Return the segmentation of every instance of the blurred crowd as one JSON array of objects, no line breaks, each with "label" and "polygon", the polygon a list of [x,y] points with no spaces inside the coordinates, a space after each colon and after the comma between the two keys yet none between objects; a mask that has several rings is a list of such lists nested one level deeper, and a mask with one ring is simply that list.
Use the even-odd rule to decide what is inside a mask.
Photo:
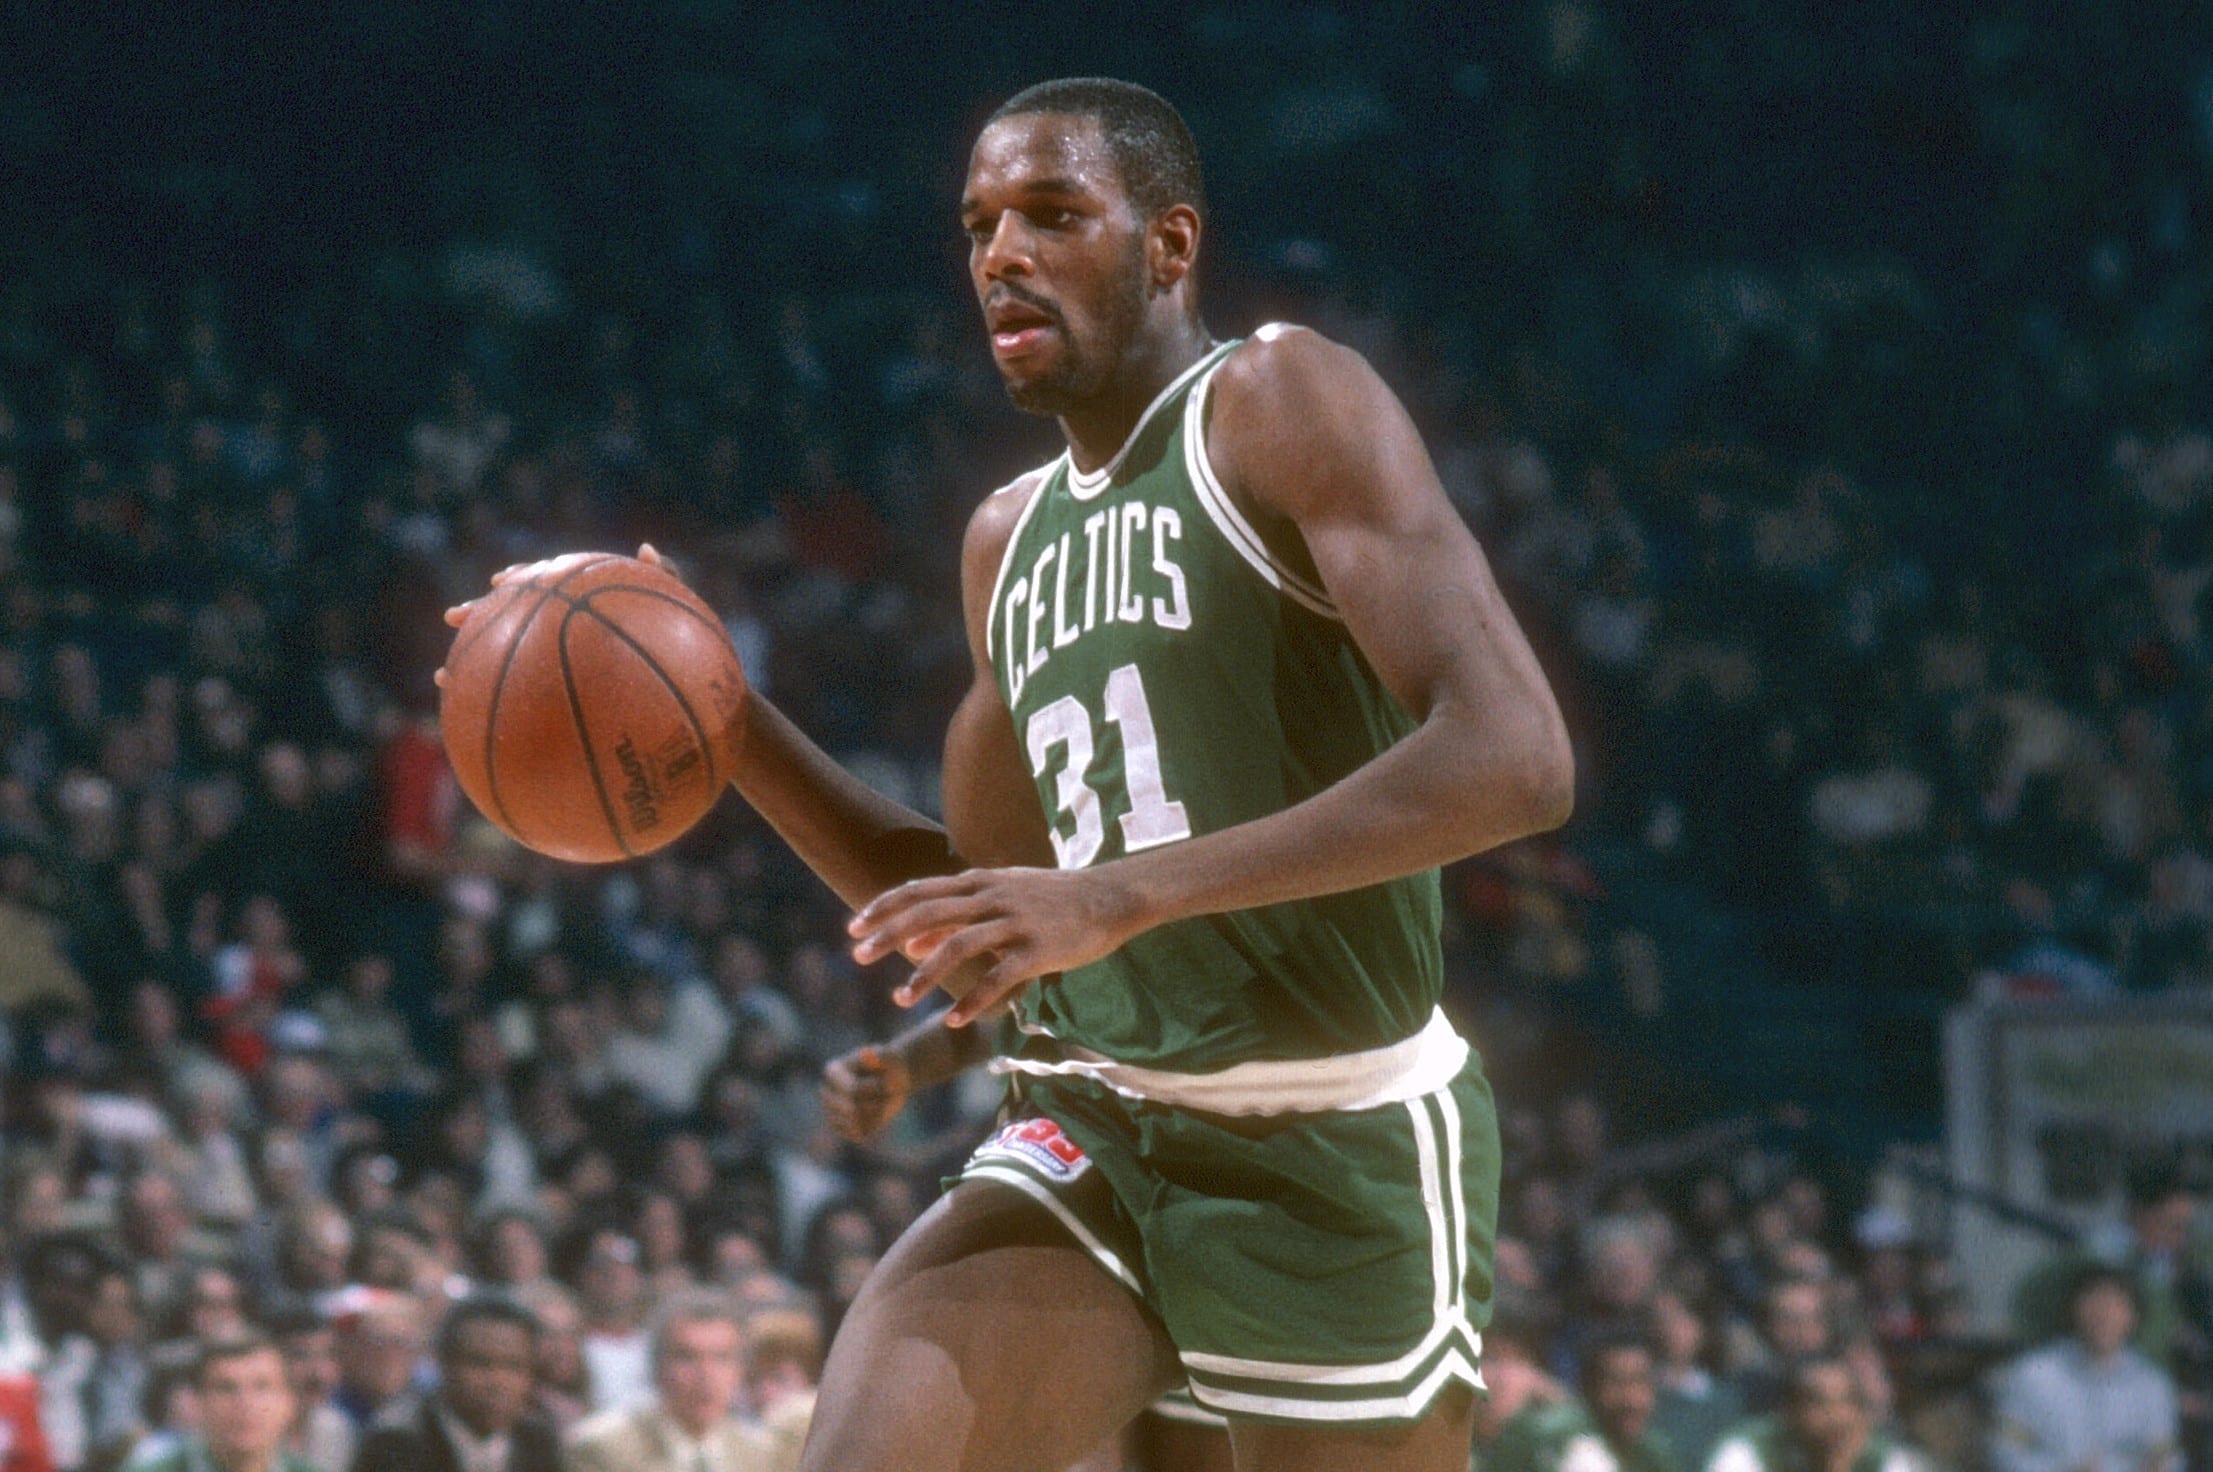
[{"label": "blurred crowd", "polygon": [[[755,1439],[709,1456],[716,1472],[784,1454],[842,1307],[996,1106],[986,1080],[932,1091],[877,1141],[840,1141],[816,1096],[823,1065],[894,1029],[889,972],[851,966],[836,904],[733,799],[674,850],[610,871],[559,866],[500,840],[455,793],[434,723],[442,612],[512,561],[652,538],[723,614],[752,680],[873,786],[933,809],[938,737],[968,673],[957,592],[960,529],[978,495],[1052,452],[1052,434],[1006,409],[949,262],[950,172],[987,89],[885,58],[889,82],[817,97],[825,37],[776,7],[696,22],[759,70],[742,84],[675,53],[605,58],[666,83],[666,116],[584,95],[575,157],[530,160],[514,116],[424,157],[444,201],[411,229],[333,246],[253,197],[254,164],[137,178],[189,224],[173,253],[0,226],[0,1057],[0,1363],[32,1388],[0,1406],[0,1469],[110,1468],[261,1426],[317,1472],[350,1472],[377,1426],[449,1434],[468,1472],[524,1472],[517,1416],[557,1434],[697,1402]],[[1588,1074],[1544,1066],[1573,1025],[1545,1008],[1605,988],[1650,1018],[1702,983],[1698,964],[1612,912],[1592,856],[1624,853],[1747,924],[1774,976],[1965,996],[2105,996],[2213,986],[2213,419],[2205,406],[2210,55],[2185,17],[2157,45],[2088,5],[2037,19],[1997,6],[1854,32],[1858,71],[1829,68],[1825,20],[1767,3],[1679,26],[1590,0],[1552,0],[1393,39],[1332,8],[1195,12],[1176,54],[1115,43],[1194,117],[1225,222],[1207,286],[1218,333],[1291,316],[1353,343],[1401,390],[1562,691],[1584,756],[1580,816],[1565,833],[1454,873],[1449,999],[1507,1082],[1508,1171],[1484,1440],[1498,1467],[1623,1465],[1657,1426],[1677,1467],[1892,1466],[1916,1443],[1963,1467],[2076,1467],[2101,1450],[2033,1419],[2081,1382],[2129,1396],[2124,1431],[2209,1418],[2193,1177],[2139,1185],[2128,1254],[2061,1255],[2006,1339],[1968,1323],[1928,1224],[1871,1199],[1865,1169],[1770,1127],[1694,1118],[1609,1083],[1612,1039],[1576,1039]],[[456,48],[493,63],[529,44],[527,19],[490,5]],[[0,129],[35,176],[59,126],[32,91]],[[2142,139],[2077,85],[2086,56],[2124,92]],[[626,132],[668,172],[627,172],[583,143]],[[976,36],[975,66],[1032,81],[1037,60]],[[1838,127],[1762,129],[1791,98]],[[913,104],[911,137],[879,126],[894,93]]]}]

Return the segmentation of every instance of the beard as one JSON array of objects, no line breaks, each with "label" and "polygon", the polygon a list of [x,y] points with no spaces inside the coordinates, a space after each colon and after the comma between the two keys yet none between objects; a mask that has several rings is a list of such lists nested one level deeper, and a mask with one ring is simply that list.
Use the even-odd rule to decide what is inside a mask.
[{"label": "beard", "polygon": [[1148,301],[1142,244],[1134,245],[1097,317],[1098,327],[1087,345],[1069,329],[1065,315],[1055,313],[1063,351],[1049,372],[1025,382],[1006,381],[1005,386],[1012,404],[1026,413],[1052,418],[1094,399],[1111,387],[1129,347],[1141,329]]}]

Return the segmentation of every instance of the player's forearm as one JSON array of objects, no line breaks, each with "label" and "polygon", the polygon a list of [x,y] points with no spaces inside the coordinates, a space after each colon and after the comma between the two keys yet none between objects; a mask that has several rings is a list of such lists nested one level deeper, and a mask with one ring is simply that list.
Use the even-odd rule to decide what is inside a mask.
[{"label": "player's forearm", "polygon": [[834,761],[767,700],[753,693],[744,704],[733,785],[823,881],[847,903],[857,908],[885,890],[915,878],[956,871],[961,867],[942,826],[867,787]]},{"label": "player's forearm", "polygon": [[942,1011],[900,1032],[882,1047],[905,1065],[913,1088],[918,1090],[945,1082],[993,1055],[998,1029],[988,1026],[950,1028],[945,1025]]},{"label": "player's forearm", "polygon": [[1394,747],[1323,792],[1268,817],[1115,862],[1111,867],[1143,929],[1191,916],[1300,900],[1368,886],[1452,862],[1561,825],[1572,811],[1572,758],[1556,716],[1549,710],[1528,713],[1514,722],[1476,721],[1440,711]]}]

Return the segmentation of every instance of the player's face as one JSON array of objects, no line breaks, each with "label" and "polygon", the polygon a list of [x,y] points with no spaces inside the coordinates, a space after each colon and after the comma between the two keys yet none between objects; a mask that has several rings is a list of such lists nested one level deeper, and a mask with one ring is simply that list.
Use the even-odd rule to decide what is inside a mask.
[{"label": "player's face", "polygon": [[997,364],[1014,403],[1030,413],[1057,414],[1097,396],[1109,386],[1123,356],[1142,325],[1147,298],[1146,227],[1126,198],[1118,169],[1094,119],[1058,113],[1003,118],[983,131],[972,153],[960,215],[970,243],[970,269]]}]

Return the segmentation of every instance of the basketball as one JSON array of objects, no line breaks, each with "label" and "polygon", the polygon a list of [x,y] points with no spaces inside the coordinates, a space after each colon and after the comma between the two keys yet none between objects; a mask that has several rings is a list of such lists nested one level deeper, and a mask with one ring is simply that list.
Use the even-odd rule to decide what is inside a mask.
[{"label": "basketball", "polygon": [[713,610],[673,576],[654,564],[613,554],[575,553],[519,568],[471,606],[456,632],[441,677],[440,721],[446,749],[462,791],[492,823],[530,849],[563,860],[599,863],[644,855],[676,839],[706,815],[732,774],[727,733],[744,697],[745,681],[734,648]]}]

